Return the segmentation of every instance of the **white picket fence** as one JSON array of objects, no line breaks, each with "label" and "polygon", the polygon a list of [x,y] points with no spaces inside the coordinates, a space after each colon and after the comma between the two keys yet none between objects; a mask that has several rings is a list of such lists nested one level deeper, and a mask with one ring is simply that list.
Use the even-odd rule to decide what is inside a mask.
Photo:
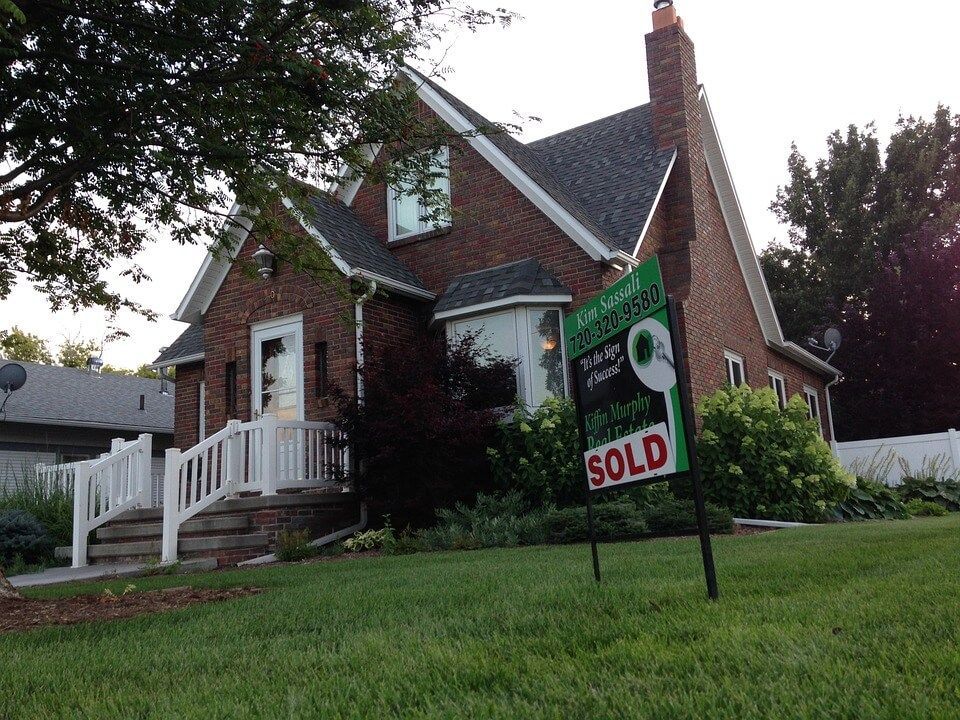
[{"label": "white picket fence", "polygon": [[926,467],[934,465],[942,476],[953,477],[960,475],[960,434],[954,428],[945,432],[922,435],[906,436],[836,443],[835,447],[838,458],[842,465],[853,472],[862,471],[866,465],[882,466],[886,483],[892,486],[899,485],[907,470],[917,472]]}]

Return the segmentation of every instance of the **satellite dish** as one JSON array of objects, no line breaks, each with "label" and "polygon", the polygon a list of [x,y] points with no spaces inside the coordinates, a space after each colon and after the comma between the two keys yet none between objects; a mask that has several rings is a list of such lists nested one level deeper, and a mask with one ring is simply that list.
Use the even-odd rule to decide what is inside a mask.
[{"label": "satellite dish", "polygon": [[841,333],[837,328],[831,327],[826,330],[824,336],[824,343],[826,347],[834,351],[840,347],[842,338]]},{"label": "satellite dish", "polygon": [[8,394],[19,389],[25,384],[27,377],[27,373],[23,366],[17,363],[8,363],[0,367],[0,387],[4,392]]}]

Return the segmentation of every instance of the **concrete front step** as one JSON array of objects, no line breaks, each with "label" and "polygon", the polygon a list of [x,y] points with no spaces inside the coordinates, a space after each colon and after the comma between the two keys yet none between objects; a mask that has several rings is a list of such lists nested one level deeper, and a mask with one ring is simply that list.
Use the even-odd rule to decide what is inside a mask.
[{"label": "concrete front step", "polygon": [[[114,524],[101,527],[96,530],[96,536],[100,541],[162,538],[162,522],[154,523],[133,523],[125,522],[121,524]],[[180,536],[204,533],[212,533],[246,529],[250,527],[250,518],[245,516],[200,517],[188,521],[182,525],[179,532]]]},{"label": "concrete front step", "polygon": [[[266,532],[234,535],[180,538],[178,544],[178,554],[208,554],[216,557],[222,552],[241,550],[261,551],[268,546],[269,538]],[[161,553],[161,539],[96,544],[88,546],[88,558],[93,562],[104,559],[133,558],[151,559],[159,558]],[[56,557],[69,558],[71,553],[71,547],[61,547],[56,549]]]}]

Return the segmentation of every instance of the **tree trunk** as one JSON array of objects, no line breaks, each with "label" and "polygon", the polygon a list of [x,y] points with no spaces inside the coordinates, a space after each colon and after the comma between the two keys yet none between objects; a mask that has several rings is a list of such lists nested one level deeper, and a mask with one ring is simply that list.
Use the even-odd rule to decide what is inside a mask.
[{"label": "tree trunk", "polygon": [[12,586],[6,578],[2,569],[0,569],[0,599],[5,600],[14,599],[16,600],[23,599],[19,592]]}]

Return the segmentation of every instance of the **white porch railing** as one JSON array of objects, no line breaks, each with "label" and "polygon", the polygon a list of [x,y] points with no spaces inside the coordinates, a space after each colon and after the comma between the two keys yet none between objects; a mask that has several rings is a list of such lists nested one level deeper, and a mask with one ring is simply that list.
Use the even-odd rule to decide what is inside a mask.
[{"label": "white porch railing", "polygon": [[170,563],[176,561],[179,528],[186,521],[216,501],[240,492],[259,492],[264,495],[276,494],[277,490],[322,486],[336,483],[346,477],[349,461],[344,435],[330,423],[320,422],[278,420],[275,416],[266,415],[258,420],[244,423],[232,419],[223,429],[186,451],[171,449],[166,451],[163,500],[164,514],[161,562]]},{"label": "white porch railing", "polygon": [[95,461],[86,461],[38,469],[38,477],[65,478],[64,483],[72,480],[74,501],[72,549],[72,567],[81,567],[87,565],[87,548],[89,533],[128,509],[150,505],[152,438],[151,434],[143,434],[133,441],[114,440],[110,453]]},{"label": "white porch railing", "polygon": [[35,464],[36,481],[46,495],[58,490],[68,493],[73,493],[76,472],[81,463],[77,461],[75,462],[46,465],[39,463]]}]

